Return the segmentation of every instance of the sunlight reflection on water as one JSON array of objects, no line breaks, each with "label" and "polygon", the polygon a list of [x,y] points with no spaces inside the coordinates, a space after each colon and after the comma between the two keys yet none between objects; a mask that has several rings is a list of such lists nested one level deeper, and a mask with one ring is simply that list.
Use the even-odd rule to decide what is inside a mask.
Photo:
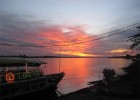
[{"label": "sunlight reflection on water", "polygon": [[98,80],[103,78],[102,71],[105,68],[111,68],[115,69],[117,74],[121,74],[123,71],[120,69],[123,67],[125,67],[131,63],[131,60],[115,58],[59,58],[42,58],[44,59],[39,59],[48,63],[46,67],[43,68],[44,73],[47,74],[58,73],[59,71],[59,59],[60,61],[60,70],[65,72],[66,75],[65,76],[58,86],[59,91],[60,91],[65,94],[69,93],[70,92],[75,91],[82,88],[87,87],[87,82]]}]

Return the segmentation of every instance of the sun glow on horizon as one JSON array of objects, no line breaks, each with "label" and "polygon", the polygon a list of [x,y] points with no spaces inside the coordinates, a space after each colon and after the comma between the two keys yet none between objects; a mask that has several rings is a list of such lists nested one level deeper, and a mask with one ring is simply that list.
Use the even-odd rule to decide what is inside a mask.
[{"label": "sun glow on horizon", "polygon": [[73,56],[88,57],[98,57],[102,55],[89,54],[80,52],[66,51],[68,52],[54,52],[58,54],[59,53],[64,55]]}]

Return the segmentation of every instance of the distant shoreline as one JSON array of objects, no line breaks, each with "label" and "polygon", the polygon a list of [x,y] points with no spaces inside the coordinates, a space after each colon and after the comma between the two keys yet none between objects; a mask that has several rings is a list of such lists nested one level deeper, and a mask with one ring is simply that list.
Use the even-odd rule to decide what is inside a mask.
[{"label": "distant shoreline", "polygon": [[135,58],[135,56],[133,56],[128,58],[125,56],[120,56],[106,57],[72,57],[60,56],[61,57],[57,56],[0,56],[1,57],[13,57],[26,58],[117,58],[130,59]]}]

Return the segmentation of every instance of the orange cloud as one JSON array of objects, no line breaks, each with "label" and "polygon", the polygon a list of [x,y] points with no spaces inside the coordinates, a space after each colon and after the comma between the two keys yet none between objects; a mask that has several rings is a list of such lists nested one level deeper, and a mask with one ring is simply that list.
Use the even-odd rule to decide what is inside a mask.
[{"label": "orange cloud", "polygon": [[129,51],[126,49],[117,49],[115,50],[108,51],[106,52],[113,53],[123,53]]},{"label": "orange cloud", "polygon": [[92,43],[88,42],[83,43],[81,42],[88,41],[91,39],[89,38],[85,38],[89,36],[84,30],[79,27],[50,27],[46,29],[39,34],[47,40],[43,42],[45,43],[44,44],[48,45],[52,45],[52,48],[59,48],[55,50],[52,50],[53,53],[57,53],[59,52],[58,49],[61,49],[61,54],[67,55],[80,56],[96,56],[92,54],[89,54],[83,53],[88,51],[86,50],[92,46],[95,46],[96,44],[96,42]]}]

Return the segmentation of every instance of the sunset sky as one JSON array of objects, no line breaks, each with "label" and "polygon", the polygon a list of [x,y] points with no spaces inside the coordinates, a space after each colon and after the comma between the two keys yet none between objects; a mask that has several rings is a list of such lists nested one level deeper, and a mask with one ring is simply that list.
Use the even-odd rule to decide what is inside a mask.
[{"label": "sunset sky", "polygon": [[[124,55],[132,42],[127,41],[128,37],[138,32],[138,30],[134,27],[140,25],[140,0],[0,0],[0,55],[17,55],[21,54],[32,55],[59,55],[59,53],[64,56],[105,56]],[[121,33],[116,35],[110,36],[111,34]]]}]

